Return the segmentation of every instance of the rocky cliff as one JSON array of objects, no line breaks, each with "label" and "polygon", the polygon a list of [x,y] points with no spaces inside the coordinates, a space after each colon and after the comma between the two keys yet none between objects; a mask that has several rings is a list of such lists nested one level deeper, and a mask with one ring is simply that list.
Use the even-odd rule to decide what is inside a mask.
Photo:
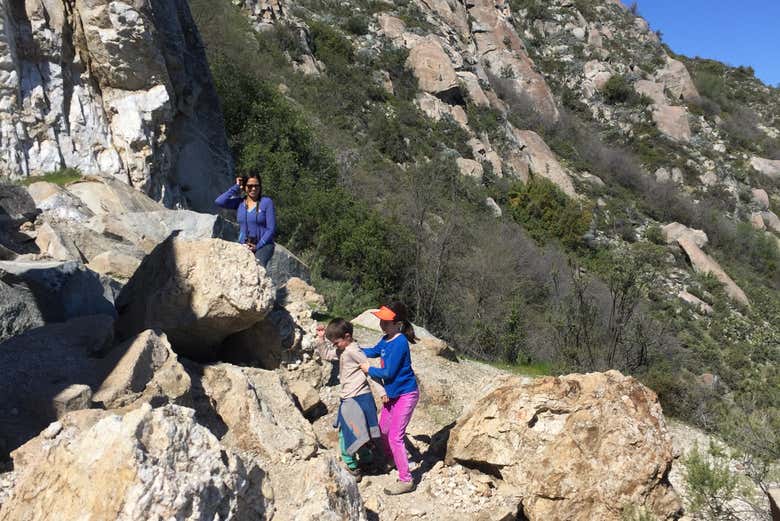
[{"label": "rocky cliff", "polygon": [[114,177],[135,187],[166,205],[209,209],[215,192],[224,186],[232,170],[221,113],[198,32],[192,20],[186,0],[128,2],[52,0],[30,2],[9,0],[2,2],[0,16],[0,176],[17,180],[67,168],[79,169],[80,173]]}]

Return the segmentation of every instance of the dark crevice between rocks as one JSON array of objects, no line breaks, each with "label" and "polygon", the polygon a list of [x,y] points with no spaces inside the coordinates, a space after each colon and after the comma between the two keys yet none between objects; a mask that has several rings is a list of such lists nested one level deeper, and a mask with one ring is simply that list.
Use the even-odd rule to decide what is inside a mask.
[{"label": "dark crevice between rocks", "polygon": [[195,411],[195,418],[196,422],[205,427],[220,440],[228,433],[228,427],[219,414],[212,403],[203,386],[202,382],[204,375],[204,367],[183,357],[179,356],[179,360],[191,379],[191,388],[190,393],[192,400],[192,407]]},{"label": "dark crevice between rocks", "polygon": [[504,480],[500,469],[503,466],[481,461],[465,460],[456,459],[457,462],[464,467],[469,469],[478,471],[484,474],[489,475],[497,479]]},{"label": "dark crevice between rocks", "polygon": [[435,96],[446,103],[453,106],[457,105],[461,106],[465,106],[466,102],[460,89],[461,88],[456,86],[450,89],[436,93]]}]

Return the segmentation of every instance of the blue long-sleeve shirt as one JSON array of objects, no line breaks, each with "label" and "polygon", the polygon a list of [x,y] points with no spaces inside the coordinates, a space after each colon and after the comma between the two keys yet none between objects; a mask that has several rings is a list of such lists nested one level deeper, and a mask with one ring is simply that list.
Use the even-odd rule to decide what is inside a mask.
[{"label": "blue long-sleeve shirt", "polygon": [[255,237],[257,241],[257,248],[273,242],[276,229],[275,210],[272,200],[268,197],[262,197],[256,206],[251,210],[247,210],[244,198],[240,196],[240,189],[239,185],[234,185],[215,200],[215,204],[221,208],[237,210],[237,219],[240,227],[239,242],[244,244],[248,237]]},{"label": "blue long-sleeve shirt", "polygon": [[362,350],[368,358],[381,357],[381,368],[370,367],[368,373],[372,378],[381,379],[388,397],[392,399],[418,389],[416,378],[412,368],[409,342],[403,334],[399,334],[389,341],[383,337],[376,346]]}]

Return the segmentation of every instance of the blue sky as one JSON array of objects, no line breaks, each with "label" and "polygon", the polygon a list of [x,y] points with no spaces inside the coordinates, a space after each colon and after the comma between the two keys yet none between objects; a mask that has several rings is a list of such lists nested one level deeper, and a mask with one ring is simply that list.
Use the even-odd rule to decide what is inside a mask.
[{"label": "blue sky", "polygon": [[[639,13],[648,21],[653,30],[660,30],[663,34],[663,40],[676,53],[715,59],[735,66],[742,65],[753,66],[757,76],[765,83],[776,86],[780,83],[780,10],[780,0],[748,0],[740,2],[733,0],[638,0]],[[632,1],[622,0],[624,4],[631,5]]]}]

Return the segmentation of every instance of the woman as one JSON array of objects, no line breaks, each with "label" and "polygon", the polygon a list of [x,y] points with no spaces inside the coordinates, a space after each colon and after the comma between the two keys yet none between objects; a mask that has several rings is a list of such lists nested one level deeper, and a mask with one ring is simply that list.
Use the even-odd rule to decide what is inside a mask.
[{"label": "woman", "polygon": [[[258,174],[251,174],[245,178],[237,177],[236,184],[232,186],[215,200],[215,204],[222,208],[237,210],[237,218],[240,228],[238,242],[246,245],[254,254],[259,263],[265,268],[272,256],[275,248],[274,237],[276,227],[274,205],[270,197],[262,197],[262,182]],[[246,197],[242,196],[242,189],[246,191]]]},{"label": "woman", "polygon": [[391,456],[398,471],[398,482],[384,490],[386,494],[393,495],[407,493],[414,490],[414,484],[409,468],[404,442],[407,427],[419,398],[419,390],[416,377],[411,365],[410,343],[415,343],[416,339],[413,327],[408,319],[406,306],[398,301],[383,307],[372,313],[380,319],[380,327],[385,334],[375,347],[363,350],[368,358],[381,358],[381,367],[372,367],[367,363],[361,363],[360,369],[374,379],[380,379],[387,395],[387,399],[383,399],[383,406],[380,417],[379,424],[384,447],[387,455]]}]

